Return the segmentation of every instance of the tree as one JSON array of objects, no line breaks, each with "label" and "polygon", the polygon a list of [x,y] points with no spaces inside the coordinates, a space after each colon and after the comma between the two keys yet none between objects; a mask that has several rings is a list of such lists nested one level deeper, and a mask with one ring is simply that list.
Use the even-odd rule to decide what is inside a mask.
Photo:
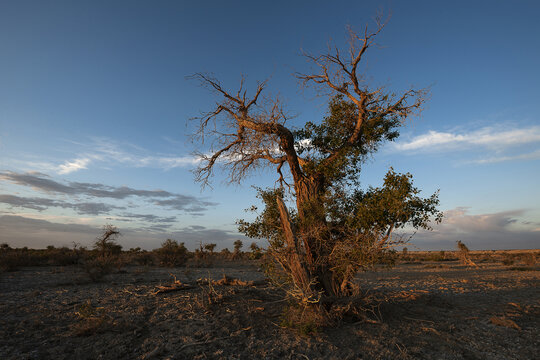
[{"label": "tree", "polygon": [[[394,241],[391,236],[395,229],[409,225],[415,228],[429,228],[430,216],[440,220],[441,215],[436,208],[438,201],[437,193],[426,199],[418,197],[419,190],[413,186],[411,174],[399,174],[390,169],[381,188],[360,189],[359,178],[361,166],[384,142],[395,140],[405,120],[420,111],[428,92],[424,89],[410,89],[398,96],[383,87],[371,88],[359,68],[367,50],[374,45],[374,39],[385,26],[378,20],[375,31],[369,32],[367,26],[362,36],[350,31],[350,50],[344,57],[336,46],[320,56],[304,54],[317,70],[310,74],[295,74],[304,85],[312,85],[330,97],[328,114],[320,123],[306,122],[302,128],[295,129],[287,125],[288,116],[278,98],[261,97],[267,82],[259,82],[255,93],[248,98],[243,77],[238,92],[227,91],[216,78],[207,74],[199,73],[193,76],[220,98],[215,109],[201,116],[197,134],[202,142],[212,140],[211,154],[199,153],[202,161],[196,172],[196,179],[206,185],[217,164],[229,170],[230,182],[241,182],[249,172],[268,166],[276,167],[279,186],[273,189],[259,189],[259,196],[265,206],[254,222],[239,221],[239,230],[248,236],[269,238],[270,244],[269,251],[289,275],[299,297],[305,302],[313,303],[351,294],[351,279],[358,270],[380,260]],[[290,198],[296,206],[289,210],[284,202]]]},{"label": "tree", "polygon": [[102,227],[102,234],[97,238],[94,244],[94,249],[99,253],[100,257],[104,258],[117,255],[121,253],[122,246],[116,243],[117,238],[121,235],[120,231],[114,226],[109,224]]},{"label": "tree", "polygon": [[233,246],[234,244],[234,249],[233,254],[232,256],[233,260],[237,260],[241,258],[241,249],[243,246],[243,242],[239,239],[238,239],[234,241]]},{"label": "tree", "polygon": [[478,267],[478,265],[472,261],[469,255],[470,255],[470,251],[468,247],[460,240],[458,240],[457,243],[458,252],[458,256],[464,265],[475,267]]},{"label": "tree", "polygon": [[214,252],[214,250],[217,245],[214,243],[204,244],[204,249],[209,251],[211,254],[211,256]]},{"label": "tree", "polygon": [[237,240],[235,240],[233,244],[234,246],[234,251],[238,253],[239,251],[240,253],[242,246],[243,248],[243,242],[239,239]]},{"label": "tree", "polygon": [[249,255],[251,259],[259,259],[262,257],[263,253],[263,249],[262,249],[254,242],[253,241],[250,245],[250,251],[251,249],[250,255]]}]

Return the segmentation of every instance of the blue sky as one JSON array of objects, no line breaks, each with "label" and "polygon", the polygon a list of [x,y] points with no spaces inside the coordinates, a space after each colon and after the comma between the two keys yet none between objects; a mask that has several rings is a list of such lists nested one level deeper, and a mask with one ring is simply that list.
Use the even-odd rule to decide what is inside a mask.
[{"label": "blue sky", "polygon": [[235,219],[252,217],[242,210],[257,202],[252,185],[273,186],[276,177],[273,171],[253,175],[240,185],[226,186],[227,174],[217,172],[210,188],[201,189],[190,172],[197,164],[191,152],[203,149],[189,140],[195,124],[187,120],[212,107],[217,98],[185,77],[196,72],[212,72],[228,88],[235,90],[243,73],[251,90],[258,80],[269,79],[268,94],[279,95],[294,117],[292,127],[323,118],[328,98],[317,97],[310,89],[302,90],[292,74],[311,70],[300,52],[322,53],[330,41],[346,49],[346,25],[361,30],[381,9],[392,18],[378,38],[379,47],[371,49],[362,68],[374,86],[383,85],[398,93],[410,87],[431,87],[431,97],[421,116],[410,120],[397,141],[384,147],[363,169],[362,184],[378,186],[389,167],[414,174],[416,184],[426,196],[438,189],[446,220],[431,233],[418,232],[411,242],[419,249],[451,249],[459,239],[474,249],[529,248],[540,245],[540,122],[537,109],[540,92],[540,26],[536,17],[540,9],[536,1],[391,1],[373,2],[349,1],[271,2],[239,1],[224,2],[132,1],[0,1],[0,241],[16,246],[70,245],[72,240],[88,246],[99,233],[99,227],[110,222],[125,233],[119,242],[126,247],[154,248],[170,236],[194,248],[198,242],[216,242],[221,249],[242,236],[236,232]]}]

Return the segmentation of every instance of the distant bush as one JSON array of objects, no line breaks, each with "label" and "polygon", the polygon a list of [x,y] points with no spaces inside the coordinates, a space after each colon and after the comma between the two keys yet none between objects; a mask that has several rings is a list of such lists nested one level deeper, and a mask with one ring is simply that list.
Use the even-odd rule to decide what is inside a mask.
[{"label": "distant bush", "polygon": [[468,248],[463,242],[458,240],[457,243],[458,252],[458,256],[461,261],[464,265],[477,267],[477,265],[471,260],[470,256],[470,252]]},{"label": "distant bush", "polygon": [[445,261],[446,259],[446,252],[443,250],[442,250],[435,254],[434,255],[433,260],[436,261]]},{"label": "distant bush", "polygon": [[513,265],[515,261],[514,257],[510,254],[506,253],[507,254],[504,254],[502,261],[503,265],[508,266],[509,266]]},{"label": "distant bush", "polygon": [[9,247],[2,247],[0,251],[0,271],[4,272],[17,270],[20,266],[28,266],[29,259],[26,253],[18,249],[12,249],[8,246]]},{"label": "distant bush", "polygon": [[183,242],[179,244],[176,240],[168,239],[162,243],[161,247],[154,251],[157,255],[160,265],[169,267],[184,266],[188,258],[188,252]]},{"label": "distant bush", "polygon": [[120,258],[122,246],[116,243],[116,239],[121,235],[120,231],[113,225],[105,225],[102,229],[102,233],[96,240],[94,244],[94,250],[95,256],[89,256],[88,253],[83,267],[91,281],[100,281],[103,277],[112,272],[114,268],[118,269],[124,265],[124,261]]},{"label": "distant bush", "polygon": [[225,248],[220,251],[220,255],[221,259],[226,260],[230,259],[232,254],[228,248]]},{"label": "distant bush", "polygon": [[243,258],[242,257],[242,254],[241,249],[243,246],[243,242],[239,239],[234,242],[234,251],[232,257],[234,260]]},{"label": "distant bush", "polygon": [[253,260],[261,258],[263,254],[263,249],[262,249],[254,242],[250,245],[250,249],[251,251],[249,255],[250,259],[254,259]]},{"label": "distant bush", "polygon": [[113,257],[117,256],[121,253],[122,247],[121,245],[117,244],[116,240],[121,234],[119,230],[115,226],[111,225],[105,225],[102,229],[102,235],[98,237],[94,245],[94,249],[98,252],[99,256],[103,258],[108,257]]},{"label": "distant bush", "polygon": [[80,252],[76,249],[70,249],[66,247],[56,248],[50,244],[44,252],[43,256],[46,260],[47,265],[60,266],[74,265],[78,264],[80,257]]},{"label": "distant bush", "polygon": [[136,248],[132,248],[124,255],[128,260],[129,264],[145,266],[153,265],[155,261],[154,260],[155,257],[153,253],[145,250],[141,250],[139,246]]},{"label": "distant bush", "polygon": [[533,253],[526,253],[522,255],[522,261],[528,266],[535,266],[536,264],[536,255]]}]

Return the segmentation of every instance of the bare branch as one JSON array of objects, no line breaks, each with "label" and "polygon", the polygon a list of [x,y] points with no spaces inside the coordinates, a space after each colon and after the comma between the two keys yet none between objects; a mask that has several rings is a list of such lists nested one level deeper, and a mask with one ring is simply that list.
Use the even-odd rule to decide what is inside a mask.
[{"label": "bare branch", "polygon": [[196,177],[203,185],[207,185],[214,167],[218,163],[230,169],[230,182],[239,182],[247,175],[249,171],[257,167],[272,164],[281,167],[284,162],[288,163],[294,178],[302,177],[301,164],[306,161],[298,157],[294,145],[294,138],[290,130],[284,126],[287,116],[279,99],[265,99],[262,105],[258,104],[262,93],[266,85],[266,81],[258,83],[255,94],[248,98],[244,78],[241,79],[239,90],[234,94],[224,89],[218,80],[211,76],[203,74],[196,74],[192,77],[200,81],[204,86],[209,88],[221,95],[221,99],[214,110],[201,116],[197,135],[204,141],[204,136],[211,135],[214,141],[211,147],[219,149],[208,154],[199,154],[203,160],[199,168],[195,171]]}]

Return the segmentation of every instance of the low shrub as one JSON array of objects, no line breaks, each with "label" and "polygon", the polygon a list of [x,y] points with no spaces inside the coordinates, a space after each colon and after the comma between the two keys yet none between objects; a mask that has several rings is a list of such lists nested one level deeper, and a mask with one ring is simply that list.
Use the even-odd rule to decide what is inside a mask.
[{"label": "low shrub", "polygon": [[188,258],[188,253],[187,249],[183,243],[179,243],[175,240],[171,239],[167,239],[162,245],[160,249],[155,250],[160,266],[173,267],[180,266],[184,266]]},{"label": "low shrub", "polygon": [[96,282],[100,281],[107,275],[111,273],[115,267],[114,260],[116,259],[109,257],[97,257],[95,258],[90,258],[86,260],[83,266],[84,270],[89,277],[91,281]]}]

